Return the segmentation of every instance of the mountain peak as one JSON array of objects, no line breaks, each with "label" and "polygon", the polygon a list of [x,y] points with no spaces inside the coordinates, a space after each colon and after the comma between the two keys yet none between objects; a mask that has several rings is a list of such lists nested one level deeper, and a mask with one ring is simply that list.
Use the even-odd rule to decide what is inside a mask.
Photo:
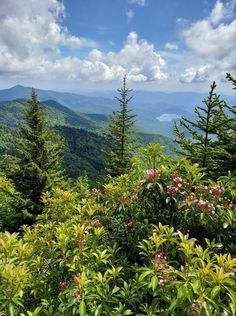
[{"label": "mountain peak", "polygon": [[24,86],[20,85],[16,85],[11,88],[12,89],[18,89],[21,88],[19,89],[26,88]]}]

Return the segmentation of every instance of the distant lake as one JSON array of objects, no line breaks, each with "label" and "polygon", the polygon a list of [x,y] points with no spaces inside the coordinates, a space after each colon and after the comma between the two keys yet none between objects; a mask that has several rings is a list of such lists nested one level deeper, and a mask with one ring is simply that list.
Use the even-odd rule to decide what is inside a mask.
[{"label": "distant lake", "polygon": [[163,114],[160,116],[156,117],[156,119],[160,120],[158,121],[167,122],[171,122],[173,120],[181,118],[181,115],[174,114],[170,114],[167,113]]}]

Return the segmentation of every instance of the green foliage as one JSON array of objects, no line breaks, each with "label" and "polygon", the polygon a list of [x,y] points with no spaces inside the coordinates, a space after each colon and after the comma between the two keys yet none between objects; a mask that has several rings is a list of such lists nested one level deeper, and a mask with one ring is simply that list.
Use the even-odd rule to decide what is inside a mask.
[{"label": "green foliage", "polygon": [[[0,232],[0,315],[13,316],[69,316],[73,315],[88,316],[118,316],[125,315],[148,316],[173,316],[192,315],[215,316],[234,316],[236,312],[236,260],[235,256],[236,222],[236,178],[231,171],[214,180],[206,179],[206,168],[185,158],[172,159],[163,155],[163,147],[158,144],[152,144],[128,161],[126,166],[130,166],[129,172],[124,168],[117,177],[110,176],[101,188],[89,189],[89,180],[85,177],[79,177],[73,186],[69,183],[64,188],[56,182],[60,177],[58,154],[58,146],[46,124],[46,117],[34,93],[25,114],[26,123],[20,127],[22,137],[20,156],[11,161],[12,173],[21,175],[21,181],[16,182],[16,187],[4,174],[0,174],[0,224],[2,229],[11,229],[12,223],[26,217],[27,213],[21,210],[39,207],[40,211],[35,223],[31,227],[23,226],[19,233]],[[217,120],[230,122],[224,111],[214,112],[218,102],[212,85],[212,93],[206,102]],[[229,132],[220,128],[217,140],[207,139],[207,146],[230,135],[234,127],[231,125]],[[120,91],[127,111],[128,98],[124,80],[124,87]],[[202,116],[202,121],[209,133],[212,127],[209,114],[208,124]],[[202,151],[200,157],[205,157],[205,163],[209,162],[208,151]],[[76,148],[76,135],[67,130],[67,134],[73,135]],[[132,127],[133,121],[131,115],[128,127]],[[36,187],[36,193],[32,198],[32,192]],[[8,218],[11,225],[7,225]]]},{"label": "green foliage", "polygon": [[55,141],[55,136],[52,131],[48,128],[46,114],[44,113],[43,106],[40,104],[34,91],[32,91],[32,99],[27,102],[28,106],[24,111],[25,123],[20,123],[19,132],[20,137],[18,142],[19,158],[18,167],[14,170],[9,170],[9,176],[13,181],[17,190],[21,193],[23,198],[31,201],[32,205],[31,212],[36,214],[41,212],[42,207],[41,198],[42,193],[49,189],[61,180],[61,175],[59,154],[61,146],[61,143]]},{"label": "green foliage", "polygon": [[104,166],[104,159],[102,150],[104,147],[106,142],[105,138],[97,134],[81,129],[74,128],[63,126],[59,126],[55,129],[64,140],[64,146],[63,155],[62,166],[67,176],[75,180],[77,177],[87,175],[90,183],[91,184],[95,185],[95,183],[101,180],[103,174]]},{"label": "green foliage", "polygon": [[[180,146],[182,150],[177,150],[177,152],[181,154],[194,163],[198,163],[201,167],[205,168],[208,175],[215,179],[222,174],[227,174],[228,171],[235,171],[236,161],[236,154],[235,150],[236,146],[236,115],[235,107],[227,105],[224,101],[220,100],[220,96],[215,93],[216,85],[214,81],[213,83],[207,99],[203,100],[204,106],[197,106],[195,109],[196,121],[192,121],[186,118],[181,118],[179,125],[175,124],[175,133],[177,137],[176,141]],[[182,131],[183,128],[186,131]]]},{"label": "green foliage", "polygon": [[24,201],[16,190],[12,182],[4,175],[0,173],[0,231],[8,230],[9,231],[13,231],[17,229],[27,217],[30,218],[30,214],[23,210],[27,207],[27,201]]},{"label": "green foliage", "polygon": [[128,104],[132,97],[128,97],[130,90],[126,88],[126,77],[124,77],[123,83],[123,87],[117,90],[121,96],[116,98],[120,104],[120,111],[114,111],[110,119],[109,131],[108,135],[109,139],[109,147],[106,154],[106,173],[112,176],[117,176],[126,173],[129,168],[132,154],[132,147],[136,139],[132,134],[134,133],[133,128],[135,115],[130,114],[131,110],[128,109]]},{"label": "green foliage", "polygon": [[[48,201],[46,214],[50,214],[53,209],[60,207],[57,220],[53,217],[30,228],[25,227],[23,238],[16,234],[0,233],[0,258],[1,262],[0,279],[0,311],[9,315],[61,315],[105,315],[144,315],[222,315],[222,313],[233,316],[236,308],[235,278],[236,260],[229,254],[223,254],[219,253],[221,245],[213,241],[206,240],[206,247],[200,246],[196,239],[183,234],[168,226],[160,224],[152,227],[149,236],[140,242],[136,241],[139,261],[132,265],[127,265],[125,256],[119,248],[111,240],[110,245],[105,245],[101,242],[110,232],[101,223],[98,218],[99,212],[97,192],[91,192],[86,198],[86,203],[73,194],[66,192],[57,192],[56,195],[44,197]],[[89,206],[94,210],[88,213]],[[63,209],[68,212],[63,215]]]}]

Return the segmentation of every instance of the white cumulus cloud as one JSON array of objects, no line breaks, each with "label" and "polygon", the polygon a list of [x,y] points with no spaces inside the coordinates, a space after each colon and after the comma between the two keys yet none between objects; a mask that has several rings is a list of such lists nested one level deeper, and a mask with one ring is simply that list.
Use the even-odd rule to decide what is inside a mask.
[{"label": "white cumulus cloud", "polygon": [[208,70],[212,69],[211,68],[211,66],[207,64],[208,65],[204,65],[200,66],[197,70],[195,67],[186,68],[185,73],[180,76],[180,81],[184,83],[201,82],[205,82],[208,78],[209,77]]},{"label": "white cumulus cloud", "polygon": [[61,46],[69,47],[78,49],[82,46],[95,46],[93,42],[72,35],[62,26],[60,20],[65,16],[65,9],[61,2],[53,0],[29,1],[27,6],[23,5],[26,0],[1,0],[0,5],[0,20],[1,24],[0,33],[0,73],[6,77],[35,78],[51,80],[72,80],[105,81],[120,80],[126,74],[129,80],[138,82],[143,81],[156,81],[166,79],[163,69],[165,66],[165,62],[157,52],[152,44],[144,40],[140,40],[135,32],[130,33],[121,49],[117,52],[112,51],[105,53],[95,48],[91,49],[89,53],[83,59],[78,57],[77,50],[73,56],[73,50],[70,50],[69,56],[63,57],[61,53]]},{"label": "white cumulus cloud", "polygon": [[157,81],[166,79],[166,76],[162,69],[165,67],[165,62],[155,50],[153,45],[144,40],[139,40],[138,36],[135,32],[131,32],[128,36],[126,41],[120,51],[104,53],[97,49],[93,49],[88,55],[87,59],[80,60],[77,58],[69,61],[73,64],[71,67],[77,74],[77,78],[79,79],[87,77],[91,80],[119,80],[126,74],[129,80],[138,82],[143,81]]},{"label": "white cumulus cloud", "polygon": [[0,0],[0,7],[0,72],[17,72],[22,70],[29,71],[41,71],[48,62],[49,56],[54,57],[60,54],[60,47],[64,46],[78,49],[83,46],[94,47],[96,44],[84,38],[71,35],[66,28],[61,25],[61,21],[65,16],[65,9],[62,3],[56,0],[27,1],[27,6],[25,0]]},{"label": "white cumulus cloud", "polygon": [[[204,72],[211,72],[216,77],[225,76],[225,72],[232,72],[236,67],[236,23],[236,19],[231,20],[234,16],[234,11],[236,4],[236,0],[232,0],[224,4],[219,0],[217,0],[213,9],[209,16],[205,19],[197,21],[188,28],[183,31],[182,34],[186,44],[191,50],[191,52],[201,64],[199,65],[193,65],[187,69],[181,77],[182,81],[190,82],[192,77],[192,81],[202,81],[208,77]],[[205,75],[199,75],[202,71]],[[204,68],[203,64],[209,67]]]}]

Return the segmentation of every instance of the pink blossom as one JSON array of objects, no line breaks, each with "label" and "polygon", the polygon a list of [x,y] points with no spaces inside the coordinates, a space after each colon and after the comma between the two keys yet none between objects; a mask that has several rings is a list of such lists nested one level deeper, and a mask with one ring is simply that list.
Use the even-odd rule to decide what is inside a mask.
[{"label": "pink blossom", "polygon": [[131,197],[130,195],[130,200],[133,202],[137,202],[138,200],[138,196],[136,195],[132,195]]},{"label": "pink blossom", "polygon": [[233,202],[231,200],[227,199],[225,206],[225,207],[229,209],[233,207]]},{"label": "pink blossom", "polygon": [[167,188],[167,193],[168,195],[172,195],[176,194],[179,190],[178,188],[172,185],[168,185]]},{"label": "pink blossom", "polygon": [[182,178],[178,176],[177,176],[173,178],[174,183],[176,187],[180,188],[183,184],[183,182],[184,182]]},{"label": "pink blossom", "polygon": [[65,280],[61,282],[60,283],[60,287],[61,291],[62,291],[68,288],[69,284],[70,283],[66,280]]},{"label": "pink blossom", "polygon": [[153,181],[157,179],[158,177],[159,179],[160,174],[157,170],[153,169],[150,169],[146,171],[147,177],[149,179]]},{"label": "pink blossom", "polygon": [[102,227],[102,224],[101,223],[98,219],[94,221],[94,226],[97,227]]},{"label": "pink blossom", "polygon": [[99,189],[95,188],[94,189],[93,187],[92,192],[94,195],[94,196],[98,197],[101,193],[101,191]]},{"label": "pink blossom", "polygon": [[167,257],[162,254],[163,253],[159,253],[155,255],[154,259],[153,263],[154,261],[154,266],[159,268],[162,269],[166,266],[167,262],[166,264]]},{"label": "pink blossom", "polygon": [[193,314],[191,313],[195,313],[201,315],[203,311],[203,308],[199,305],[195,303],[192,304],[192,305],[186,308],[185,307],[185,312],[188,313]]},{"label": "pink blossom", "polygon": [[207,200],[199,200],[196,205],[199,209],[203,211],[203,212],[210,213],[214,214],[215,213],[215,209],[214,205]]},{"label": "pink blossom", "polygon": [[210,193],[214,196],[218,198],[224,194],[225,190],[225,188],[218,185],[215,185],[217,186],[213,186],[210,190],[209,193]]}]

